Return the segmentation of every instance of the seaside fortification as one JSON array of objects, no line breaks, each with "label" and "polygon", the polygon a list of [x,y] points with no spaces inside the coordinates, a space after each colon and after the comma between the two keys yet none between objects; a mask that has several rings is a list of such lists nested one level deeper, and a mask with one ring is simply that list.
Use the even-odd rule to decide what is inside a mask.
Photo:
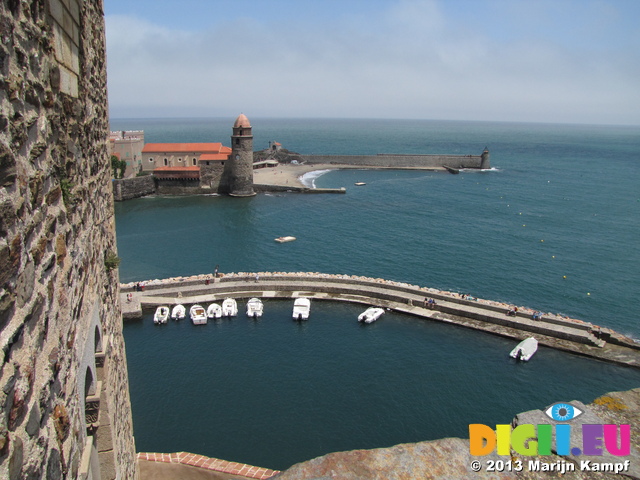
[{"label": "seaside fortification", "polygon": [[309,164],[342,164],[356,166],[380,168],[406,168],[439,169],[449,167],[453,169],[490,169],[490,152],[485,148],[481,155],[457,155],[435,154],[388,154],[366,155],[301,155],[303,161]]},{"label": "seaside fortification", "polygon": [[256,195],[253,189],[253,141],[252,128],[248,119],[244,114],[240,114],[237,118],[233,126],[233,133],[231,137],[232,149],[229,159],[224,165],[224,169],[220,183],[219,191],[223,193],[227,193],[232,196],[243,197]]},{"label": "seaside fortification", "polygon": [[[111,174],[106,144],[108,128],[103,2],[99,0],[4,1],[0,4],[2,92],[0,99],[0,348],[0,479],[139,479],[133,431],[121,313]],[[430,443],[432,454],[425,456],[423,443],[386,449],[382,457],[360,451],[335,454],[308,462],[309,472],[297,465],[280,478],[463,478],[469,474],[465,442],[446,439]],[[613,394],[595,409],[599,423],[631,423],[634,452],[630,458],[637,463],[638,392],[634,390],[626,396]],[[232,173],[238,181],[229,191],[237,195],[251,194],[249,172],[243,167]],[[242,154],[251,135],[240,123],[237,135]],[[637,467],[625,475],[638,478]]]}]

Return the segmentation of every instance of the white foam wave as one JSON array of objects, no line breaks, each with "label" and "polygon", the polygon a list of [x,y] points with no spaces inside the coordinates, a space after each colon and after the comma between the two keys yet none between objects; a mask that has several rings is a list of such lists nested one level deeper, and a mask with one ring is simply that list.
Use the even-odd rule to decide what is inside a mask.
[{"label": "white foam wave", "polygon": [[462,172],[466,172],[464,173],[471,172],[501,172],[502,170],[498,168],[494,167],[488,169],[467,168],[463,168],[459,170]]},{"label": "white foam wave", "polygon": [[300,182],[308,188],[316,188],[315,180],[321,176],[334,169],[326,169],[324,170],[319,170],[308,172],[303,175],[299,177]]}]

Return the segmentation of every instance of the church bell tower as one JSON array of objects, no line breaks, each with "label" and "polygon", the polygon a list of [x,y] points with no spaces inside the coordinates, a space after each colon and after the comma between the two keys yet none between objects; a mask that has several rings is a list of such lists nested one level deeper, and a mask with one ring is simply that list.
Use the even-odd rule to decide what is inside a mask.
[{"label": "church bell tower", "polygon": [[225,169],[227,174],[228,184],[228,193],[232,196],[243,197],[256,195],[253,189],[253,141],[252,128],[248,119],[244,114],[240,114],[237,118],[234,124],[231,138],[232,148],[232,152],[230,156]]}]

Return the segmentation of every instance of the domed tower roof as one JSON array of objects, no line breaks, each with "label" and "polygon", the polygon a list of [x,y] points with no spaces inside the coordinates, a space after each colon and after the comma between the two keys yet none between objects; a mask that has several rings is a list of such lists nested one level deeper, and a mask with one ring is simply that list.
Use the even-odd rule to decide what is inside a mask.
[{"label": "domed tower roof", "polygon": [[246,128],[252,128],[248,119],[244,114],[240,114],[237,118],[234,124],[233,128],[241,128],[239,127]]}]

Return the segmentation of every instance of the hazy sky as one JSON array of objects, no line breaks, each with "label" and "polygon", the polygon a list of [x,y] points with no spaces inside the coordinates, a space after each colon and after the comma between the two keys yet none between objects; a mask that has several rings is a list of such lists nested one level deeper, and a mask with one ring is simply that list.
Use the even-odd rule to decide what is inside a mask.
[{"label": "hazy sky", "polygon": [[104,0],[107,30],[109,100],[112,117],[234,117],[241,112],[253,117],[315,117],[394,118],[629,124],[640,125],[640,0],[143,0]]}]

